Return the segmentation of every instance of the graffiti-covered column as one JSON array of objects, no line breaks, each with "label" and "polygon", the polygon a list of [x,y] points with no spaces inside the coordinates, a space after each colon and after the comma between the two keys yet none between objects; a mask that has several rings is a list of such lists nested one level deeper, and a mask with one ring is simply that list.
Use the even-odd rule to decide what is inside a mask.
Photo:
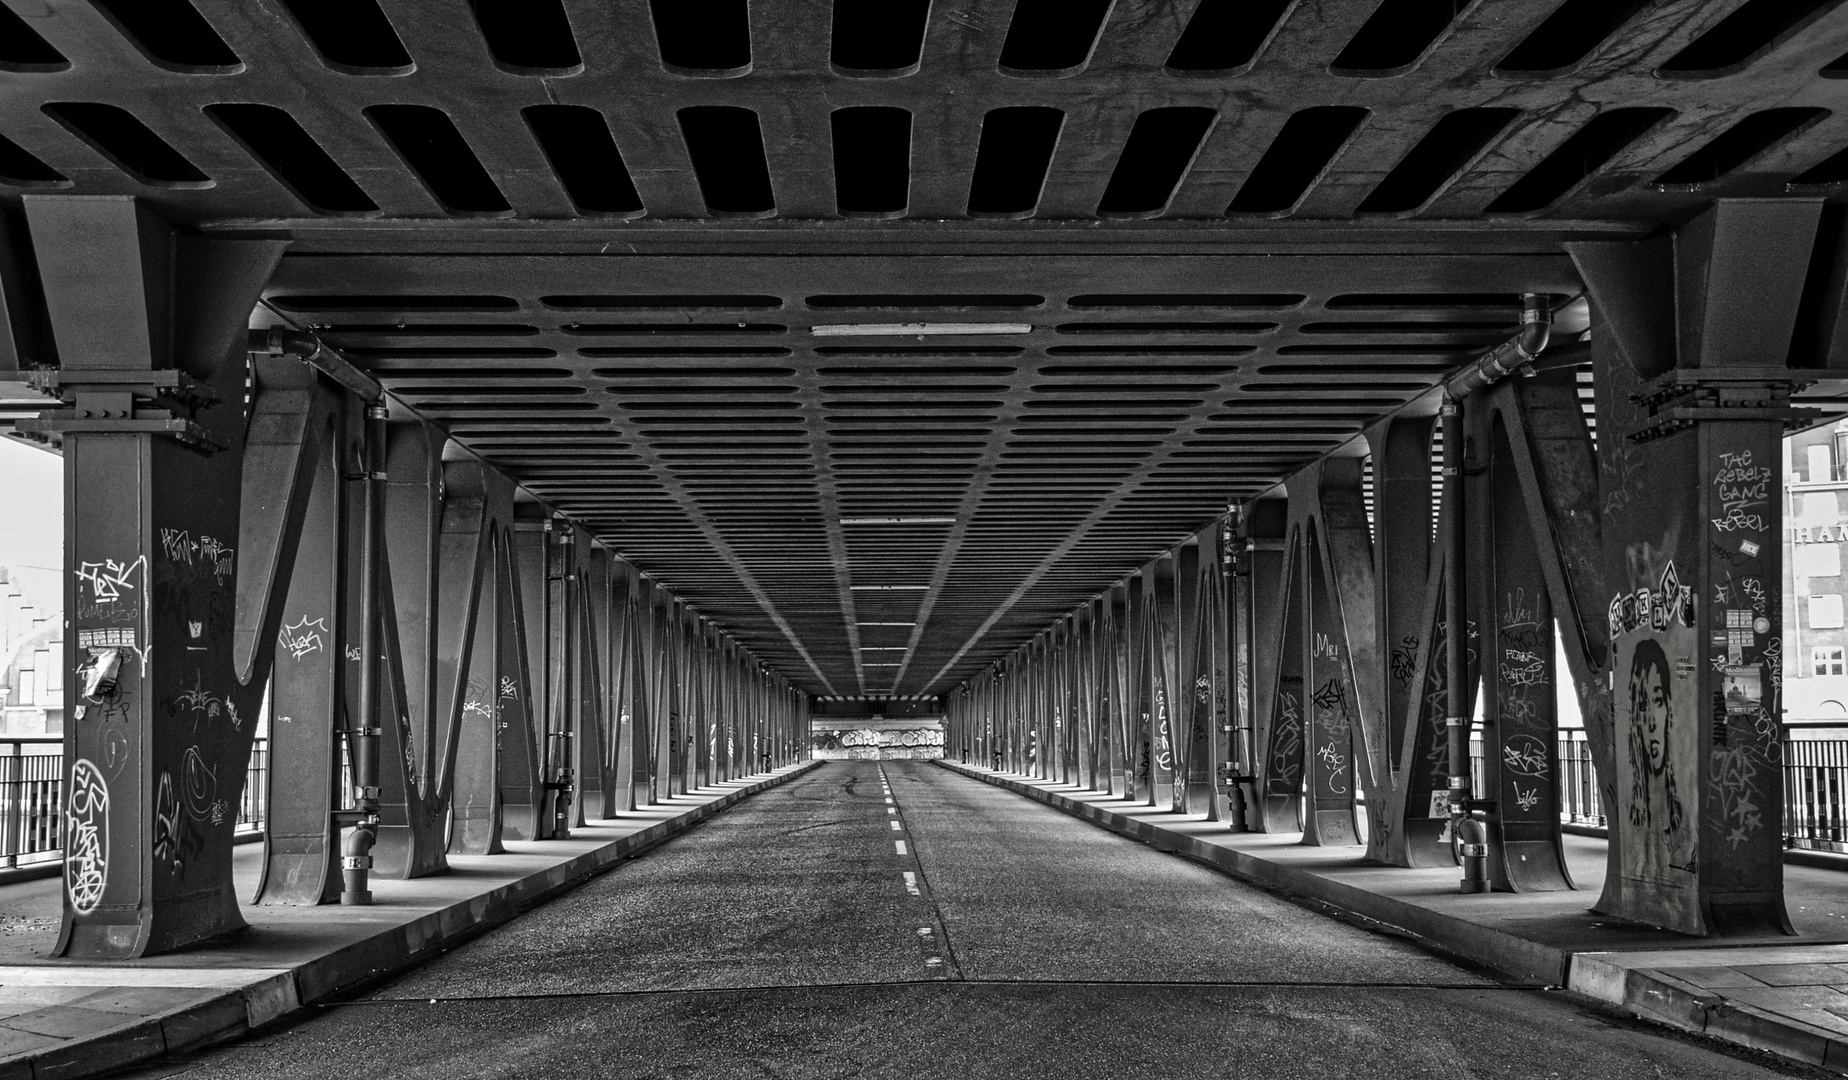
[{"label": "graffiti-covered column", "polygon": [[1258,716],[1265,722],[1261,735],[1259,767],[1262,786],[1261,823],[1265,832],[1290,832],[1305,828],[1302,803],[1308,723],[1306,718],[1308,665],[1307,561],[1309,545],[1294,528],[1274,564],[1275,577],[1263,581],[1254,576],[1254,591],[1261,620],[1254,648],[1259,658],[1259,673],[1269,692]]},{"label": "graffiti-covered column", "polygon": [[[238,553],[245,440],[246,324],[257,297],[281,255],[282,245],[182,239],[132,198],[27,197],[24,204],[38,265],[8,265],[8,275],[38,276],[45,309],[20,312],[19,326],[36,321],[45,341],[55,341],[60,367],[39,377],[62,405],[19,429],[63,446],[66,502],[65,662],[72,709],[64,737],[66,860],[58,956],[126,959],[164,952],[243,927],[231,875],[232,835],[283,604],[266,604],[268,624],[254,629],[258,647],[241,683],[234,656],[234,616],[242,570]],[[269,587],[285,594],[286,578]]]},{"label": "graffiti-covered column", "polygon": [[1258,499],[1243,520],[1246,547],[1245,610],[1240,614],[1249,682],[1250,795],[1253,812],[1247,822],[1252,831],[1287,832],[1301,828],[1298,796],[1301,780],[1302,729],[1301,725],[1302,669],[1300,649],[1288,647],[1300,637],[1300,628],[1289,617],[1288,507],[1284,499]]},{"label": "graffiti-covered column", "polygon": [[1786,401],[1798,373],[1787,369],[1820,212],[1818,202],[1722,201],[1669,240],[1625,245],[1592,245],[1573,251],[1592,293],[1600,465],[1604,489],[1604,546],[1612,668],[1618,883],[1600,902],[1614,914],[1696,935],[1791,930],[1782,897],[1780,704],[1781,436],[1798,413]]},{"label": "graffiti-covered column", "polygon": [[1176,686],[1179,678],[1179,612],[1176,558],[1172,552],[1159,557],[1141,572],[1147,592],[1147,692],[1149,704],[1150,776],[1151,787],[1149,797],[1150,804],[1170,810],[1174,805],[1175,765]]},{"label": "graffiti-covered column", "polygon": [[1472,537],[1469,599],[1476,628],[1484,745],[1484,787],[1476,796],[1494,802],[1487,821],[1491,839],[1488,873],[1494,889],[1519,892],[1556,891],[1573,887],[1563,848],[1560,822],[1554,611],[1541,561],[1541,538],[1547,535],[1530,517],[1513,441],[1519,437],[1499,411],[1483,406],[1512,402],[1521,384],[1508,381],[1483,398],[1466,403],[1465,419],[1475,466],[1465,481],[1469,507],[1464,519]]}]

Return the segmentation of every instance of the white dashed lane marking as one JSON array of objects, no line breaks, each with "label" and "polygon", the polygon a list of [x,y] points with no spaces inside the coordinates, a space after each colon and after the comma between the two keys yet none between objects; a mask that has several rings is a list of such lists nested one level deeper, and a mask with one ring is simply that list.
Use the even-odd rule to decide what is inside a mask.
[{"label": "white dashed lane marking", "polygon": [[[947,933],[940,935],[934,927],[926,926],[917,930],[917,939],[923,964],[934,979],[961,978],[960,968],[953,963],[946,963],[946,955],[952,962],[954,957],[946,939]],[[935,917],[935,901],[924,893],[926,887],[921,867],[917,870],[900,871],[907,895],[925,899]],[[882,767],[879,773],[891,832],[904,832],[905,827],[899,815],[889,781]],[[895,851],[899,857],[911,857],[906,840],[894,839]]]}]

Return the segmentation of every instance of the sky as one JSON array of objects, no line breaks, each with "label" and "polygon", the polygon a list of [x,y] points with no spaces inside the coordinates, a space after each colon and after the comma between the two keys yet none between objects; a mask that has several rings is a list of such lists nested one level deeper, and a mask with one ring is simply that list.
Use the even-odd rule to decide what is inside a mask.
[{"label": "sky", "polygon": [[0,565],[15,571],[21,586],[42,610],[62,607],[59,583],[63,537],[62,458],[8,437],[0,437]]}]

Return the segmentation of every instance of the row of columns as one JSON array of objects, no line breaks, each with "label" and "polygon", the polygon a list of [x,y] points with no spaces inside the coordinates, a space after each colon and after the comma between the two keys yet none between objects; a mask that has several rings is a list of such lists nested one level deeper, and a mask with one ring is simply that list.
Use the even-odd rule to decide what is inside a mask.
[{"label": "row of columns", "polygon": [[1108,791],[1149,804],[1221,819],[1232,809],[1215,793],[1218,773],[1238,738],[1232,726],[1231,616],[1225,560],[1227,534],[1216,524],[1078,609],[951,694],[946,705],[946,755],[1061,783]]},{"label": "row of columns", "polygon": [[19,429],[60,445],[66,462],[66,661],[73,705],[66,727],[66,871],[59,956],[124,959],[173,950],[244,926],[231,878],[232,835],[260,711],[271,714],[268,837],[258,904],[367,903],[369,877],[410,878],[445,871],[449,854],[493,855],[508,841],[565,839],[573,828],[806,757],[807,698],[687,603],[384,395],[370,377],[311,347],[305,359],[251,340],[246,323],[285,245],[181,237],[132,199],[29,196],[22,222],[0,221],[6,343],[56,405]]},{"label": "row of columns", "polygon": [[[1487,883],[1500,892],[1573,889],[1561,842],[1556,682],[1567,678],[1580,707],[1610,831],[1608,872],[1595,911],[1695,935],[1791,931],[1781,888],[1782,436],[1822,416],[1792,405],[1791,394],[1848,366],[1848,252],[1818,200],[1723,200],[1669,237],[1565,244],[1589,301],[1591,323],[1516,376],[1460,396],[1439,424],[1440,391],[1366,428],[1361,439],[1228,514],[1221,543],[1210,529],[1162,555],[951,693],[949,749],[969,761],[1229,822],[1232,828],[1301,834],[1305,845],[1365,845],[1369,859],[1406,868],[1457,865],[1459,841],[1487,835]],[[1478,789],[1449,749],[1451,731],[1480,715],[1484,780]],[[1434,439],[1461,436],[1460,474],[1433,498]],[[1450,642],[1461,639],[1462,709],[1450,698]],[[1577,370],[1591,368],[1595,426],[1587,423]]]}]

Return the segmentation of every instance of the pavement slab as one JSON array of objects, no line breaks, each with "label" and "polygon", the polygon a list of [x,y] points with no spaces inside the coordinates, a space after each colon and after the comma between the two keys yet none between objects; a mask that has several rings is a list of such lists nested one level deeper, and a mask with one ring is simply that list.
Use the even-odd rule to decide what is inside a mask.
[{"label": "pavement slab", "polygon": [[1227,872],[1409,931],[1447,953],[1471,958],[1497,970],[1564,987],[1636,1015],[1841,1073],[1848,1073],[1848,939],[1844,933],[1848,896],[1839,870],[1787,864],[1786,899],[1799,935],[1734,938],[1720,943],[1606,918],[1588,910],[1603,883],[1606,844],[1600,839],[1568,835],[1565,847],[1576,890],[1563,893],[1465,895],[1458,892],[1456,868],[1409,870],[1366,863],[1359,848],[1305,847],[1299,833],[1267,834],[1232,833],[1225,825],[1050,781],[942,761],[943,768],[973,777],[1157,848],[1176,850]]},{"label": "pavement slab", "polygon": [[[474,933],[633,857],[755,794],[816,767],[808,763],[711,787],[580,829],[568,840],[508,844],[508,855],[451,858],[450,873],[411,881],[374,880],[372,907],[244,907],[251,928],[200,947],[139,961],[83,962],[48,958],[56,938],[61,883],[55,878],[0,885],[0,1009],[0,1076],[87,1077],[262,1027],[299,1009],[433,955],[448,942]],[[246,898],[253,891],[261,848],[245,844],[234,851],[237,884]]]}]

